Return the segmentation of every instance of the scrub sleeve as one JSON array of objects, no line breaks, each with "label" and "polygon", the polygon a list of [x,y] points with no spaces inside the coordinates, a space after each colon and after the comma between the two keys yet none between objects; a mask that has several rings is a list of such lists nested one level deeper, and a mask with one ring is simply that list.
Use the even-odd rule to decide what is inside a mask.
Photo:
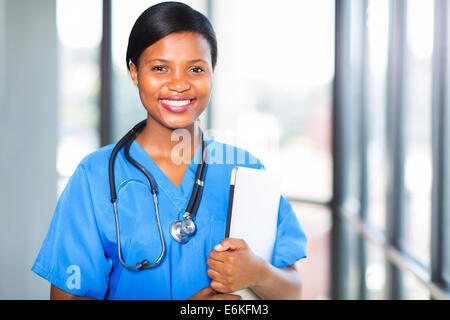
[{"label": "scrub sleeve", "polygon": [[290,266],[299,260],[307,256],[306,248],[307,244],[307,239],[305,234],[290,203],[289,203],[285,197],[281,196],[280,201],[277,226],[277,230],[272,263],[276,267],[286,267]]},{"label": "scrub sleeve", "polygon": [[31,270],[45,279],[55,286],[69,293],[79,296],[86,296],[100,299],[104,298],[108,288],[109,275],[112,265],[111,261],[106,257],[95,218],[89,183],[83,163],[81,163],[77,168],[67,184],[59,199],[47,234],[38,256]]}]

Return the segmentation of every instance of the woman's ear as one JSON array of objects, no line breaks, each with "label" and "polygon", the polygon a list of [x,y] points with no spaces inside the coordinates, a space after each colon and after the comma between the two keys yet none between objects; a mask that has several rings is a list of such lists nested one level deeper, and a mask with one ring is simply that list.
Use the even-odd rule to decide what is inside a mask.
[{"label": "woman's ear", "polygon": [[133,62],[130,62],[130,74],[133,81],[136,86],[138,85],[138,70],[137,68]]}]

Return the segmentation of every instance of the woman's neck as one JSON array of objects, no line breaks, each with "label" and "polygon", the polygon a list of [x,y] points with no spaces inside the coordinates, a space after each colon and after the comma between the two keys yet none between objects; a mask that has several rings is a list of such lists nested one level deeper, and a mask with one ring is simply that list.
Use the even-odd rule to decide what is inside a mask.
[{"label": "woman's neck", "polygon": [[177,157],[182,149],[182,157],[189,163],[201,142],[201,131],[197,123],[195,122],[185,128],[175,129],[168,128],[157,122],[150,116],[148,116],[146,126],[137,136],[136,140],[152,158],[164,159],[167,160],[171,159],[175,162],[179,162],[179,159],[173,159],[174,155]]}]

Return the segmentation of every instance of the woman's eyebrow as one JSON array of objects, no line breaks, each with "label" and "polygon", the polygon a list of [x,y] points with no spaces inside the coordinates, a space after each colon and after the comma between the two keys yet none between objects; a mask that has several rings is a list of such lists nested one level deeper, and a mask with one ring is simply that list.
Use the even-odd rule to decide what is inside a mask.
[{"label": "woman's eyebrow", "polygon": [[156,58],[154,59],[148,60],[145,62],[149,63],[155,61],[159,61],[165,63],[167,63],[171,61],[164,59]]},{"label": "woman's eyebrow", "polygon": [[188,61],[190,63],[195,63],[199,62],[208,63],[203,59],[196,59]]}]

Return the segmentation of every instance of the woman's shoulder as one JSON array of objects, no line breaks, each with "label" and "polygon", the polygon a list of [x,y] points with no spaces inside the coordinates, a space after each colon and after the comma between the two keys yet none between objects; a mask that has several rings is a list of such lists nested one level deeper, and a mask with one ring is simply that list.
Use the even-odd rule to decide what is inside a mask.
[{"label": "woman's shoulder", "polygon": [[117,142],[112,143],[99,148],[96,150],[86,155],[80,162],[78,166],[83,167],[86,171],[90,172],[92,171],[96,172],[100,169],[108,168],[109,161],[113,148],[116,146]]}]

